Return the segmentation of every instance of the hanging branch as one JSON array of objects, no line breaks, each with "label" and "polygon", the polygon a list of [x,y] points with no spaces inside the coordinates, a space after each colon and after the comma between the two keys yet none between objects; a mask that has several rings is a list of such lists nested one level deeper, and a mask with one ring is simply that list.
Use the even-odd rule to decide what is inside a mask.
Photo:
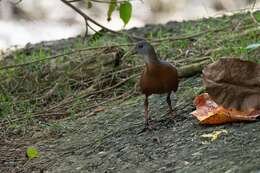
[{"label": "hanging branch", "polygon": [[[111,2],[109,1],[95,0],[89,0],[92,2],[101,3],[108,4]],[[81,0],[68,0],[67,2],[71,3],[76,2],[83,1]],[[120,1],[116,1],[120,3],[122,2],[126,2],[128,0],[122,0]],[[132,1],[133,1],[134,0],[132,0]],[[142,1],[143,0],[141,0],[141,1]]]},{"label": "hanging branch", "polygon": [[80,15],[84,18],[85,22],[86,28],[84,39],[85,39],[88,33],[88,27],[92,29],[95,33],[96,31],[89,25],[89,21],[90,22],[98,26],[104,30],[109,32],[113,34],[121,34],[119,35],[123,34],[130,38],[132,40],[144,40],[144,38],[136,36],[133,36],[126,33],[123,33],[112,30],[104,26],[97,22],[86,14],[81,10],[75,6],[70,3],[76,2],[76,0],[66,1],[68,0],[61,0],[64,4],[70,7]]},{"label": "hanging branch", "polygon": [[91,18],[81,10],[75,6],[70,3],[71,1],[69,2],[65,0],[61,0],[63,3],[70,7],[80,15],[84,18],[86,26],[86,30],[85,37],[87,34],[89,25],[88,21],[89,21],[100,27],[105,30],[115,34],[119,34],[117,32],[110,29],[100,24],[93,19]]},{"label": "hanging branch", "polygon": [[83,41],[86,40],[88,33],[88,27],[90,27],[95,33],[95,29],[94,31],[92,27],[91,28],[88,22],[88,20],[85,20],[85,33],[83,39]]}]

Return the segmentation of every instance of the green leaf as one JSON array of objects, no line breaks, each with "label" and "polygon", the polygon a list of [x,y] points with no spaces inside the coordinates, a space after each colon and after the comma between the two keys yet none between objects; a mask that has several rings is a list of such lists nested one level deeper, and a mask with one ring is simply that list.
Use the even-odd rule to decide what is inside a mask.
[{"label": "green leaf", "polygon": [[91,0],[85,0],[86,5],[87,3],[87,7],[88,9],[92,8],[93,5],[92,4]]},{"label": "green leaf", "polygon": [[87,6],[88,9],[92,8],[92,6],[93,6],[91,1],[88,1]]},{"label": "green leaf", "polygon": [[260,42],[255,43],[251,44],[246,47],[246,50],[251,50],[249,51],[254,50],[260,47]]},{"label": "green leaf", "polygon": [[131,17],[132,13],[132,6],[130,2],[126,1],[121,3],[119,8],[120,16],[120,17],[124,23],[125,26],[129,21]]},{"label": "green leaf", "polygon": [[28,147],[26,153],[29,159],[32,159],[39,156],[38,150],[36,148],[32,147]]},{"label": "green leaf", "polygon": [[109,8],[107,14],[107,21],[110,21],[111,19],[112,14],[115,10],[117,5],[117,0],[111,0],[109,6]]},{"label": "green leaf", "polygon": [[259,22],[260,20],[260,12],[258,11],[253,14],[254,15],[256,20]]}]

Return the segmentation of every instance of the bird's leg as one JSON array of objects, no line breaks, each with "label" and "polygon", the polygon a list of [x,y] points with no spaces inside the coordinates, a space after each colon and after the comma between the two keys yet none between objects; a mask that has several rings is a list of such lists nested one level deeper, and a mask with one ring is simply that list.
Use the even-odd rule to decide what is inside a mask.
[{"label": "bird's leg", "polygon": [[148,127],[150,127],[149,123],[150,117],[149,119],[148,109],[148,105],[149,105],[148,101],[148,97],[149,96],[145,95],[144,106],[145,111],[144,109],[145,126],[146,128],[151,129]]},{"label": "bird's leg", "polygon": [[175,118],[176,114],[173,110],[172,108],[171,101],[171,97],[170,99],[171,93],[170,91],[167,96],[167,99],[166,100],[169,107],[169,112],[171,116],[171,118]]},{"label": "bird's leg", "polygon": [[150,120],[148,112],[148,103],[149,105],[148,100],[148,95],[145,95],[144,106],[144,114],[145,124],[145,128],[138,133],[139,134],[145,132],[145,131],[154,129],[153,125],[151,125],[149,120]]}]

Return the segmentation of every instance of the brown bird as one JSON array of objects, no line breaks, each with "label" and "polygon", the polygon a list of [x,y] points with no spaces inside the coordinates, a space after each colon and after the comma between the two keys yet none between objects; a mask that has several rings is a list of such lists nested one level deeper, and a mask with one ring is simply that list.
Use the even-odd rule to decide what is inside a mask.
[{"label": "brown bird", "polygon": [[145,110],[144,114],[145,122],[145,128],[152,129],[149,122],[148,107],[148,97],[153,94],[160,94],[167,93],[167,98],[166,100],[169,107],[169,111],[173,118],[177,115],[176,114],[172,109],[171,103],[171,99],[170,97],[172,92],[176,92],[178,88],[178,73],[176,68],[171,64],[167,62],[160,60],[155,51],[152,45],[151,45],[147,42],[143,41],[138,43],[137,44],[134,49],[134,52],[139,54],[143,56],[144,58],[145,63],[145,67],[143,72],[141,76],[140,83],[141,92],[145,95],[144,106]]}]

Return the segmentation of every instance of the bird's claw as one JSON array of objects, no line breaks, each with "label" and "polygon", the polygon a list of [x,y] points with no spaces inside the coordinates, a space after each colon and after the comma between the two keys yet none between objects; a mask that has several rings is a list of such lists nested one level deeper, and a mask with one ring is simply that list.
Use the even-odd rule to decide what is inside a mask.
[{"label": "bird's claw", "polygon": [[156,129],[155,126],[155,124],[151,123],[146,123],[145,126],[138,134],[140,134],[148,131],[149,132],[150,132]]},{"label": "bird's claw", "polygon": [[169,111],[169,113],[168,113],[171,119],[172,117],[172,119],[176,118],[176,112],[174,111]]}]

